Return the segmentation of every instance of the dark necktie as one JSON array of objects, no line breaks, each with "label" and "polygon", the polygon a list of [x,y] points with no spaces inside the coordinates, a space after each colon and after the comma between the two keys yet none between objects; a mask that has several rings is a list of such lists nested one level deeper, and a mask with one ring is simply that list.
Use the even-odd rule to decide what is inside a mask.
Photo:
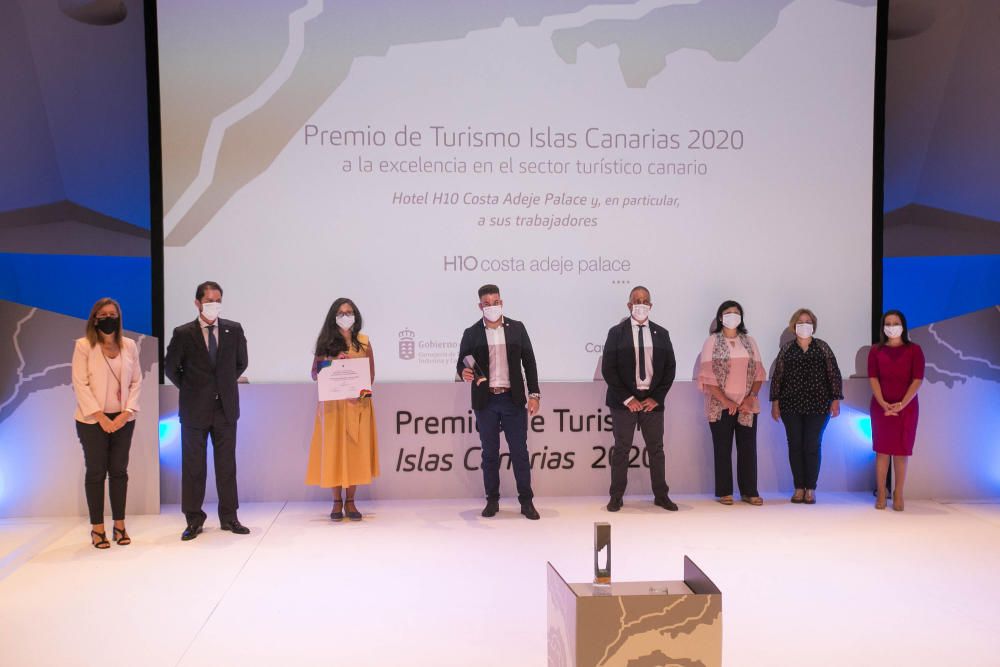
[{"label": "dark necktie", "polygon": [[217,356],[217,343],[214,332],[215,328],[215,325],[210,325],[207,327],[208,333],[208,353],[212,364],[215,365]]},{"label": "dark necktie", "polygon": [[639,376],[640,380],[646,380],[645,357],[645,350],[643,330],[645,325],[638,325],[638,339],[639,361]]}]

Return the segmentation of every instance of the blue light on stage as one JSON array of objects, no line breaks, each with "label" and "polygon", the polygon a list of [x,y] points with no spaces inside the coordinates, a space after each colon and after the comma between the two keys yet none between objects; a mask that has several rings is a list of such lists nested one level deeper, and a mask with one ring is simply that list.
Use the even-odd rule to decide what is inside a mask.
[{"label": "blue light on stage", "polygon": [[[992,449],[993,454],[992,479],[991,478],[992,484],[991,495],[994,496],[1000,497],[1000,446],[994,446]],[[2,486],[0,486],[0,499],[2,499]],[[994,445],[1000,445],[1000,442],[995,442]]]},{"label": "blue light on stage", "polygon": [[866,440],[871,441],[872,437],[871,417],[861,417],[856,422],[856,427],[858,430]]},{"label": "blue light on stage", "polygon": [[869,414],[842,404],[841,413],[839,419],[843,419],[850,423],[850,431],[855,437],[854,439],[859,448],[870,450],[872,443],[872,432],[871,419]]},{"label": "blue light on stage", "polygon": [[177,442],[180,432],[180,425],[177,415],[172,415],[160,420],[159,425],[159,445],[160,449],[171,447]]}]

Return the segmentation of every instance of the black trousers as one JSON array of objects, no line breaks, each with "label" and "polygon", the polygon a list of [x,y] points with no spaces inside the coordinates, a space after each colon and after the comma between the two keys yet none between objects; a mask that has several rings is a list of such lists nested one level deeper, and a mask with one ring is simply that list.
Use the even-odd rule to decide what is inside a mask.
[{"label": "black trousers", "polygon": [[500,496],[500,435],[501,429],[505,435],[515,478],[519,501],[523,503],[533,498],[530,463],[526,440],[527,434],[528,417],[526,408],[515,404],[508,393],[491,395],[487,407],[481,410],[475,410],[482,449],[482,469],[485,493],[487,500],[498,500]]},{"label": "black trousers", "polygon": [[734,436],[737,450],[737,478],[741,497],[758,497],[757,477],[756,444],[757,415],[754,415],[752,426],[743,426],[738,423],[738,415],[731,415],[725,409],[719,421],[709,423],[713,441],[715,472],[715,495],[719,497],[733,495],[732,450]]},{"label": "black trousers", "polygon": [[[131,443],[135,422],[131,420],[115,433],[107,433],[97,424],[87,424],[76,421],[76,430],[83,449],[85,465],[85,478],[84,485],[91,525],[104,524],[104,493],[105,479],[108,479],[109,493],[113,519],[117,521],[124,520],[125,516],[128,475],[127,470]],[[109,419],[116,419],[120,413],[106,414]]]},{"label": "black trousers", "polygon": [[207,517],[202,508],[205,495],[207,475],[207,440],[211,436],[218,499],[218,513],[220,522],[225,523],[237,518],[238,498],[236,471],[236,424],[228,421],[220,403],[216,403],[212,425],[208,428],[200,428],[182,425],[182,509],[189,525],[202,525]]},{"label": "black trousers", "polygon": [[794,482],[794,489],[816,489],[821,460],[821,439],[830,418],[829,413],[810,414],[794,413],[782,411],[780,415],[786,431],[788,444],[789,460]]},{"label": "black trousers", "polygon": [[654,498],[667,497],[669,488],[665,480],[665,459],[663,441],[665,411],[643,412],[632,412],[625,408],[612,408],[611,412],[614,443],[610,456],[611,470],[611,482],[609,493],[612,498],[621,498],[626,491],[630,454],[636,429],[641,431],[648,455],[650,479]]}]

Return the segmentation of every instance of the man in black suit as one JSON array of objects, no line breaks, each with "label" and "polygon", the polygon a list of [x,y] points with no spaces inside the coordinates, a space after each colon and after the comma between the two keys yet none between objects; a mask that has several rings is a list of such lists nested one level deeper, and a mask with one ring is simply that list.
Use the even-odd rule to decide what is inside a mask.
[{"label": "man in black suit", "polygon": [[608,511],[616,512],[621,508],[626,487],[630,453],[636,429],[641,430],[648,454],[650,476],[655,504],[669,511],[677,511],[677,506],[668,497],[668,486],[665,480],[665,460],[663,443],[664,423],[664,401],[676,375],[676,360],[667,330],[648,319],[652,305],[649,290],[637,285],[631,290],[627,307],[631,315],[610,329],[603,349],[602,374],[607,384],[606,404],[611,410],[614,445],[610,456],[611,468],[610,500],[607,506]]},{"label": "man in black suit", "polygon": [[218,511],[221,528],[236,534],[246,534],[250,532],[237,518],[238,501],[235,452],[239,405],[238,380],[248,365],[247,343],[241,325],[236,322],[219,318],[223,291],[218,283],[208,281],[197,286],[195,303],[200,316],[194,321],[175,328],[164,359],[165,374],[179,389],[179,418],[182,429],[182,510],[186,515],[187,526],[182,535],[182,540],[192,540],[201,532],[207,515],[202,511],[207,475],[207,438],[211,435],[219,506]]},{"label": "man in black suit", "polygon": [[[528,416],[538,412],[540,397],[536,363],[530,340],[523,324],[502,315],[502,301],[497,286],[487,284],[478,289],[479,305],[484,317],[465,330],[461,341],[457,369],[462,378],[471,384],[471,402],[477,421],[481,443],[483,477],[487,501],[482,517],[492,517],[498,512],[500,492],[500,431],[504,431],[513,467],[522,514],[533,521],[540,517],[532,502],[531,473],[527,444]],[[529,393],[525,394],[525,378]]]}]

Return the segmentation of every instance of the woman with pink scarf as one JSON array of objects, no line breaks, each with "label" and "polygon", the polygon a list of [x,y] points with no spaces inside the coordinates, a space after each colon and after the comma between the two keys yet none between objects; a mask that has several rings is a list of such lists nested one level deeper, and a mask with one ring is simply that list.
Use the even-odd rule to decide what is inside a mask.
[{"label": "woman with pink scarf", "polygon": [[701,354],[698,377],[699,386],[706,395],[705,410],[713,440],[715,471],[715,494],[723,505],[733,505],[732,447],[735,438],[737,454],[737,479],[742,501],[755,506],[763,505],[757,485],[756,438],[757,416],[760,411],[758,393],[766,375],[757,343],[747,332],[741,305],[735,301],[727,300],[720,305]]}]

